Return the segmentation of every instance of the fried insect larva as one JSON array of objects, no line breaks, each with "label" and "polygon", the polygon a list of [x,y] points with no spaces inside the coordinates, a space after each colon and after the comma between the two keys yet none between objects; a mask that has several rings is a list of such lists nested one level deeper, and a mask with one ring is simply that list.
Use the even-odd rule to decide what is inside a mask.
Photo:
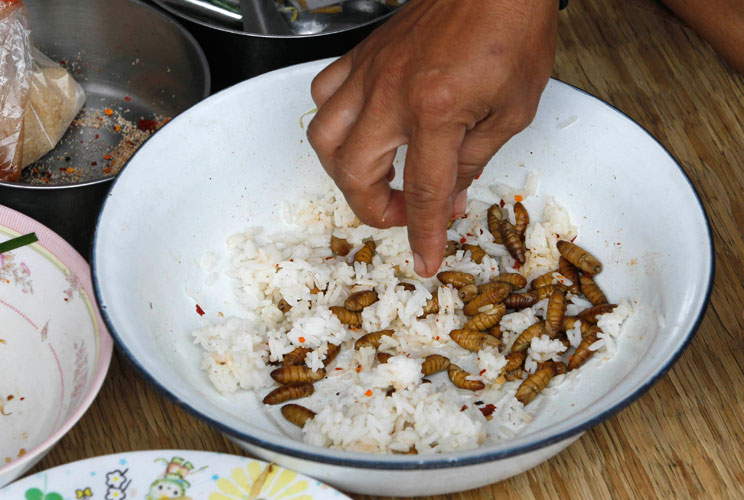
[{"label": "fried insect larva", "polygon": [[516,202],[513,207],[515,219],[515,223],[514,228],[518,235],[523,236],[530,220],[528,211],[521,202]]},{"label": "fried insect larva", "polygon": [[529,404],[549,383],[555,374],[555,369],[552,364],[548,364],[535,372],[524,380],[517,390],[516,397],[523,405]]},{"label": "fried insect larva", "polygon": [[502,374],[514,371],[521,368],[528,354],[522,351],[523,352],[512,352],[505,357],[507,362],[502,370]]},{"label": "fried insect larva", "polygon": [[499,323],[488,330],[488,334],[500,340],[501,342],[502,338],[502,332]]},{"label": "fried insect larva", "polygon": [[492,347],[499,348],[501,343],[500,340],[488,334],[477,330],[463,329],[455,329],[450,332],[450,338],[460,346],[468,350],[477,352],[486,347]]},{"label": "fried insect larva", "polygon": [[350,252],[352,247],[346,239],[340,238],[331,235],[330,248],[333,254],[340,256],[346,256]]},{"label": "fried insect larva", "polygon": [[451,284],[454,288],[459,289],[467,285],[475,283],[475,276],[469,273],[457,271],[443,271],[437,274],[437,277],[440,282],[446,285]]},{"label": "fried insect larva", "polygon": [[305,362],[305,358],[308,353],[311,352],[311,348],[301,347],[297,347],[292,351],[284,355],[282,362],[284,366],[295,365],[303,365]]},{"label": "fried insect larva", "polygon": [[301,382],[307,382],[311,383],[320,380],[325,377],[326,373],[324,369],[320,369],[315,371],[304,365],[285,365],[272,371],[270,375],[274,380],[281,384],[285,384]]},{"label": "fried insect larva", "polygon": [[537,371],[548,366],[552,368],[555,376],[561,375],[567,373],[567,368],[565,363],[559,361],[557,362],[552,360],[548,360],[537,364]]},{"label": "fried insect larva", "polygon": [[598,320],[598,316],[612,312],[617,306],[616,304],[603,303],[584,310],[578,313],[577,316],[580,320],[590,323],[596,323]]},{"label": "fried insect larva", "polygon": [[510,284],[514,290],[518,290],[523,288],[527,285],[527,281],[525,277],[518,273],[500,273],[494,280],[494,281],[506,283]]},{"label": "fried insect larva", "polygon": [[488,281],[490,282],[483,283],[477,286],[478,295],[486,292],[492,289],[500,287],[499,286],[499,282],[495,281]]},{"label": "fried insect larva", "polygon": [[563,331],[572,330],[575,326],[577,321],[581,322],[580,323],[580,329],[582,336],[585,336],[592,324],[586,321],[582,321],[576,316],[564,316],[563,323]]},{"label": "fried insect larva", "polygon": [[348,296],[344,303],[344,308],[350,311],[357,312],[361,311],[366,307],[378,301],[378,295],[376,291],[372,290],[365,290],[353,293]]},{"label": "fried insect larva", "polygon": [[576,295],[580,295],[579,278],[579,273],[576,267],[563,257],[561,256],[558,263],[558,269],[561,274],[573,283],[568,287],[568,291]]},{"label": "fried insect larva", "polygon": [[595,325],[589,328],[587,333],[583,338],[576,350],[570,358],[568,366],[568,370],[570,371],[578,368],[588,361],[596,352],[588,348],[598,340],[597,334],[602,330]]},{"label": "fried insect larva", "polygon": [[358,250],[354,256],[354,262],[364,262],[368,264],[368,265],[372,263],[372,259],[375,253],[376,248],[376,244],[373,240],[369,240],[364,242],[363,246]]},{"label": "fried insect larva", "polygon": [[553,284],[554,278],[555,280],[554,274],[560,271],[553,269],[539,276],[532,280],[530,284],[530,289],[534,290],[538,288]]},{"label": "fried insect larva", "polygon": [[416,290],[416,288],[413,284],[405,282],[399,282],[398,285],[403,287],[404,289],[405,290],[411,292]]},{"label": "fried insect larva", "polygon": [[366,334],[359,338],[355,343],[354,348],[358,350],[362,347],[372,347],[376,349],[381,345],[381,340],[383,336],[390,336],[394,335],[394,330],[389,329],[387,330],[382,330]]},{"label": "fried insect larva", "polygon": [[341,346],[336,344],[328,343],[327,345],[326,354],[322,364],[327,367],[335,359],[341,350]]},{"label": "fried insect larva", "polygon": [[478,330],[482,331],[487,330],[500,322],[501,318],[506,314],[506,306],[503,304],[495,304],[491,309],[479,313],[475,315],[466,322],[463,328],[471,330]]},{"label": "fried insect larva", "polygon": [[504,244],[499,230],[499,223],[503,218],[503,213],[501,209],[500,204],[496,203],[489,207],[487,214],[487,223],[489,230],[493,237],[495,242],[499,244]]},{"label": "fried insect larva", "polygon": [[463,308],[463,313],[469,316],[473,316],[478,313],[480,308],[490,304],[495,304],[501,302],[507,297],[511,290],[511,286],[505,283],[494,283],[495,286],[484,292],[479,294],[467,303]]},{"label": "fried insect larva", "polygon": [[533,338],[539,337],[546,333],[545,330],[545,321],[540,321],[535,323],[523,331],[517,339],[513,342],[511,349],[512,352],[516,352],[525,351],[530,345]]},{"label": "fried insect larva", "polygon": [[277,305],[278,309],[283,313],[284,313],[288,312],[291,308],[291,306],[286,300],[282,298]]},{"label": "fried insect larva", "polygon": [[478,295],[478,287],[474,284],[468,284],[458,290],[458,295],[461,300],[466,303],[473,299],[474,297]]},{"label": "fried insect larva", "polygon": [[525,293],[511,293],[505,298],[503,302],[506,307],[510,309],[514,309],[518,310],[527,308],[533,306],[537,302],[537,298],[534,293],[527,292]]},{"label": "fried insect larva", "polygon": [[394,355],[389,353],[383,352],[377,352],[376,357],[379,362],[379,363],[384,364]]},{"label": "fried insect larva", "polygon": [[506,371],[503,375],[506,381],[510,381],[521,380],[523,376],[523,372],[522,368],[517,368],[517,369],[507,372]]},{"label": "fried insect larva", "polygon": [[587,251],[576,244],[563,240],[559,240],[556,244],[558,250],[561,255],[572,264],[583,272],[595,275],[602,271],[602,265],[599,260]]},{"label": "fried insect larva", "polygon": [[337,316],[337,317],[341,323],[353,328],[357,328],[361,326],[362,322],[362,316],[360,312],[349,311],[342,306],[332,306],[329,308],[333,314]]},{"label": "fried insect larva", "polygon": [[466,251],[470,251],[471,255],[471,258],[475,263],[480,264],[484,258],[487,254],[480,246],[476,245],[462,244],[462,250]]},{"label": "fried insect larva", "polygon": [[482,381],[476,380],[469,380],[466,378],[472,375],[455,364],[450,364],[448,368],[448,376],[455,386],[459,388],[474,391],[485,389],[485,385]]},{"label": "fried insect larva", "polygon": [[526,249],[520,236],[509,222],[505,220],[501,220],[499,223],[499,231],[504,245],[511,256],[521,264],[524,264],[526,260]]},{"label": "fried insect larva", "polygon": [[427,300],[427,301],[424,305],[422,315],[418,318],[422,318],[430,314],[435,314],[439,312],[439,307],[438,294],[436,290],[433,293],[431,298]]},{"label": "fried insect larva", "polygon": [[263,403],[273,405],[282,403],[289,400],[302,398],[312,395],[314,391],[313,383],[291,383],[293,384],[282,385],[273,390],[263,398]]},{"label": "fried insect larva", "polygon": [[536,297],[537,301],[539,301],[550,297],[550,296],[554,290],[558,289],[565,292],[568,288],[566,286],[560,283],[554,283],[556,284],[546,285],[535,289],[530,292]]},{"label": "fried insect larva", "polygon": [[281,409],[282,414],[287,421],[300,427],[304,427],[308,420],[310,420],[315,417],[316,413],[306,407],[296,404],[290,404],[284,405]]},{"label": "fried insect larva", "polygon": [[579,280],[581,291],[587,299],[595,306],[608,303],[608,301],[605,295],[592,277],[587,274],[582,274]]},{"label": "fried insect larva", "polygon": [[549,337],[554,338],[563,330],[563,319],[565,314],[567,303],[565,295],[563,291],[559,289],[554,289],[550,296],[546,310],[545,331]]},{"label": "fried insect larva", "polygon": [[424,376],[432,375],[433,374],[444,370],[448,368],[450,364],[450,360],[445,356],[436,354],[432,354],[425,357],[422,365],[421,370]]},{"label": "fried insect larva", "polygon": [[459,248],[459,244],[458,242],[453,240],[450,240],[446,242],[446,244],[444,254],[445,258],[455,254]]}]

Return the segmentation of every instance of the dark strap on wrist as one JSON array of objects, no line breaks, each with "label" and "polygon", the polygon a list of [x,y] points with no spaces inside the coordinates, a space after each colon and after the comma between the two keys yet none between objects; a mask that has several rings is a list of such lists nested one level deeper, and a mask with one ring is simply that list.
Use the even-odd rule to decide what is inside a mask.
[{"label": "dark strap on wrist", "polygon": [[559,0],[559,10],[562,10],[567,7],[568,3],[568,0]]}]

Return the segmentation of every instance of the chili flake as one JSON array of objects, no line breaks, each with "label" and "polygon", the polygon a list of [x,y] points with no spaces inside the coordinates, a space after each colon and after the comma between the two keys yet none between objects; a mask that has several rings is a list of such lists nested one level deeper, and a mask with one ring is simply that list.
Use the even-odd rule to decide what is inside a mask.
[{"label": "chili flake", "polygon": [[485,417],[488,417],[492,415],[492,414],[495,410],[495,406],[492,404],[488,404],[481,408],[478,408]]},{"label": "chili flake", "polygon": [[479,373],[479,375],[483,376],[482,375],[486,372],[486,369],[482,369]]},{"label": "chili flake", "polygon": [[463,405],[460,410],[461,412],[466,410],[467,409],[467,405]]},{"label": "chili flake", "polygon": [[128,102],[131,101],[132,98],[128,96],[126,96],[125,95],[124,100]]},{"label": "chili flake", "polygon": [[196,304],[196,311],[200,316],[204,316],[205,314],[204,310],[201,308],[199,304]]},{"label": "chili flake", "polygon": [[499,203],[501,208],[503,208],[505,206],[505,202],[502,198]]},{"label": "chili flake", "polygon": [[361,366],[357,366],[356,368],[356,372],[359,373],[361,372],[362,368]]},{"label": "chili flake", "polygon": [[301,336],[301,337],[298,338],[298,339],[300,343],[304,343],[306,340],[305,338]]},{"label": "chili flake", "polygon": [[513,269],[518,270],[521,266],[520,262],[516,260],[513,266],[512,265]]},{"label": "chili flake", "polygon": [[109,108],[105,108],[104,111],[105,114],[109,116],[113,114],[113,110]]},{"label": "chili flake", "polygon": [[570,241],[570,242],[574,242],[577,237],[577,235],[573,237]]},{"label": "chili flake", "polygon": [[373,394],[372,390],[370,390],[368,389],[364,394],[369,397],[371,397]]},{"label": "chili flake", "polygon": [[467,239],[464,237],[463,236],[460,240],[460,243],[464,244],[465,242],[466,244]]},{"label": "chili flake", "polygon": [[523,197],[520,195],[515,195],[514,198],[516,202],[519,202],[523,201]]},{"label": "chili flake", "polygon": [[113,157],[109,154],[104,154],[103,157],[105,160],[109,160]]}]

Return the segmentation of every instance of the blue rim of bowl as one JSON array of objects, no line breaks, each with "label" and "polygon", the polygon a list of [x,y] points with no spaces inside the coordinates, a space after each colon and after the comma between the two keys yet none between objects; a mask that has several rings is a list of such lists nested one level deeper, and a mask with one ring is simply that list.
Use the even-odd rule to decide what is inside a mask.
[{"label": "blue rim of bowl", "polygon": [[99,214],[93,240],[91,266],[94,290],[102,316],[111,334],[127,358],[146,381],[160,392],[170,401],[180,406],[194,416],[220,431],[236,439],[269,451],[292,457],[335,466],[379,470],[422,470],[452,468],[480,464],[523,454],[561,442],[586,431],[613,416],[641,397],[662,377],[667,373],[680,357],[696,333],[704,317],[710,302],[715,266],[715,254],[709,218],[699,194],[679,162],[653,134],[620,109],[580,88],[552,77],[554,82],[567,86],[602,103],[639,127],[665,152],[678,168],[690,187],[705,221],[710,255],[709,277],[703,302],[697,317],[680,346],[664,366],[631,394],[597,416],[560,433],[522,445],[506,449],[463,458],[447,458],[447,454],[440,458],[426,459],[416,458],[408,462],[386,462],[375,459],[372,453],[369,460],[345,457],[337,458],[294,449],[243,433],[207,415],[198,409],[183,401],[157,380],[140,364],[121,339],[107,312],[107,307],[101,296],[96,262],[97,238],[101,218],[112,192],[121,174],[114,180]]}]

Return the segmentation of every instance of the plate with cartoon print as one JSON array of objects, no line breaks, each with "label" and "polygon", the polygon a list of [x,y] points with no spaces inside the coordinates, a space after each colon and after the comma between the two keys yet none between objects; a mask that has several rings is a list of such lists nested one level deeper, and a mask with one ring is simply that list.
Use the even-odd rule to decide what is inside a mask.
[{"label": "plate with cartoon print", "polygon": [[155,450],[102,456],[71,463],[31,475],[0,490],[0,499],[51,500],[121,500],[131,499],[148,500],[178,499],[185,500],[351,500],[347,496],[328,486],[311,478],[276,465],[246,457],[199,451],[169,450]]}]

